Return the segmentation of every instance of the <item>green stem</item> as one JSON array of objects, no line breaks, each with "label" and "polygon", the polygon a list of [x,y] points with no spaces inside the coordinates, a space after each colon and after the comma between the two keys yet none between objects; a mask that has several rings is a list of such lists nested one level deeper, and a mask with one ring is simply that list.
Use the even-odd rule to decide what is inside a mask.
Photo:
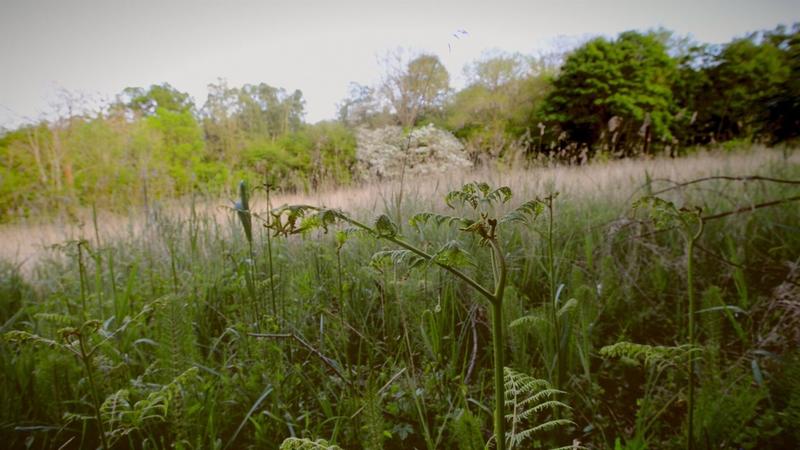
[{"label": "green stem", "polygon": [[505,450],[505,415],[504,411],[505,389],[503,376],[504,358],[503,333],[502,303],[498,301],[493,303],[492,328],[492,333],[494,356],[495,411],[494,412],[494,431],[497,450]]},{"label": "green stem", "polygon": [[562,362],[560,352],[560,347],[561,334],[558,313],[557,297],[556,278],[554,256],[553,233],[553,202],[550,198],[548,201],[548,210],[549,214],[547,239],[548,253],[548,272],[551,307],[551,318],[554,329],[554,337],[555,369],[554,386],[557,390],[561,387],[562,369]]},{"label": "green stem", "polygon": [[[268,265],[270,282],[270,287],[272,310],[273,316],[277,316],[276,298],[275,293],[272,254],[271,237],[271,233],[267,232],[268,261]],[[266,193],[267,209],[271,210],[270,195],[270,187],[268,183],[266,186]],[[267,217],[267,221],[266,225],[270,226],[270,215],[268,212]]]},{"label": "green stem", "polygon": [[490,239],[489,242],[492,248],[492,259],[495,278],[495,286],[494,299],[492,303],[493,308],[492,323],[492,334],[494,357],[495,408],[494,417],[494,430],[497,450],[505,450],[505,411],[504,407],[505,397],[504,372],[505,363],[504,350],[503,296],[506,283],[507,268],[499,245],[495,239]]},{"label": "green stem", "polygon": [[698,217],[699,223],[697,228],[692,234],[689,228],[689,224],[685,222],[687,230],[687,280],[688,302],[688,337],[690,350],[687,367],[688,389],[688,426],[687,449],[693,450],[694,446],[693,436],[694,434],[694,425],[693,421],[694,415],[695,396],[694,387],[694,359],[693,357],[696,338],[695,333],[695,307],[693,273],[693,256],[695,244],[699,239],[703,232],[705,223],[703,217]]},{"label": "green stem", "polygon": [[496,296],[473,279],[459,270],[453,267],[435,260],[433,256],[407,242],[395,237],[386,237],[384,238],[420,256],[429,261],[433,262],[440,267],[446,270],[462,280],[490,301],[494,302]]},{"label": "green stem", "polygon": [[96,421],[97,419],[103,449],[109,449],[105,434],[104,425],[101,415],[101,408],[99,398],[91,367],[90,355],[87,353],[83,339],[83,335],[78,337],[80,352],[80,358],[83,363],[86,370],[95,411]]},{"label": "green stem", "polygon": [[694,388],[693,365],[693,354],[692,350],[695,344],[694,323],[694,315],[695,306],[694,301],[693,278],[693,262],[692,264],[694,245],[694,239],[689,239],[687,246],[687,272],[688,304],[688,337],[690,348],[687,367],[688,387],[688,425],[687,448],[693,450],[693,432],[694,426],[693,422],[694,410]]},{"label": "green stem", "polygon": [[[395,236],[383,235],[376,232],[373,228],[343,214],[336,215],[342,220],[366,231],[380,238],[385,239],[393,243],[414,253],[428,261],[432,262],[451,273],[466,283],[490,301],[494,301],[495,295],[466,274],[455,268],[444,263],[435,260],[434,256],[403,240]],[[314,207],[307,207],[316,210],[320,210],[320,208]]]},{"label": "green stem", "polygon": [[344,326],[345,317],[344,304],[343,291],[342,276],[341,253],[341,246],[337,246],[336,252],[337,260],[337,272],[338,296],[339,294],[338,301],[339,313],[341,321],[342,326]]},{"label": "green stem", "polygon": [[83,261],[83,256],[82,243],[80,240],[77,245],[78,251],[79,276],[80,286],[80,294],[82,309],[82,320],[85,321],[87,320],[86,292],[85,269]]}]

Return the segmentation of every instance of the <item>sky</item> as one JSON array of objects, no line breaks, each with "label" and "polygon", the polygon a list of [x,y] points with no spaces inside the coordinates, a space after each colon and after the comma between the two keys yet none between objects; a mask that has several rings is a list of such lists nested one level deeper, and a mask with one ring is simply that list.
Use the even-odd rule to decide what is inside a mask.
[{"label": "sky", "polygon": [[300,88],[306,101],[306,121],[313,122],[336,117],[336,104],[346,96],[349,83],[374,84],[381,78],[381,56],[396,48],[437,54],[450,73],[455,87],[464,85],[463,66],[489,52],[505,51],[534,55],[563,50],[596,35],[612,36],[631,29],[644,30],[662,27],[704,43],[722,43],[751,32],[800,22],[800,4],[795,0],[665,0],[611,1],[549,0],[419,1],[341,0],[337,1],[149,0],[0,0],[0,127],[11,128],[52,115],[66,92],[71,98],[82,97],[94,102],[111,100],[126,87],[167,83],[191,95],[199,107],[205,102],[208,84],[224,78],[230,86],[262,82],[291,91]]}]

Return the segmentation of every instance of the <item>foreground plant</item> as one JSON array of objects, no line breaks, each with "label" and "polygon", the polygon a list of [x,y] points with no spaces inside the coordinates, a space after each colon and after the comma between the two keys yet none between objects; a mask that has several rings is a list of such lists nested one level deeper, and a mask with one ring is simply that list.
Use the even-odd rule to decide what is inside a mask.
[{"label": "foreground plant", "polygon": [[[696,341],[695,326],[695,303],[693,281],[693,255],[695,246],[703,232],[705,224],[699,208],[678,208],[672,202],[653,196],[646,196],[634,203],[634,208],[646,208],[653,219],[655,225],[658,230],[677,229],[683,238],[685,245],[687,262],[686,269],[687,282],[688,316],[687,332],[689,349],[694,349]],[[687,448],[691,450],[694,445],[693,437],[694,423],[694,358],[690,357],[687,361],[688,393],[688,425]]]},{"label": "foreground plant", "polygon": [[[31,345],[59,350],[76,357],[81,363],[86,375],[91,398],[92,407],[97,424],[101,443],[103,449],[109,449],[106,424],[103,418],[99,386],[96,380],[94,367],[97,354],[102,347],[116,336],[126,330],[130,324],[152,313],[154,307],[160,305],[161,301],[157,300],[147,305],[134,318],[126,317],[116,330],[108,330],[109,320],[104,324],[97,320],[88,320],[77,326],[68,326],[58,330],[59,340],[47,338],[27,331],[13,330],[3,334],[1,339],[16,346]],[[71,322],[71,318],[55,314],[38,314],[40,318],[53,320],[57,322]],[[82,418],[78,413],[75,417]]]},{"label": "foreground plant", "polygon": [[515,222],[530,223],[544,211],[545,205],[539,200],[529,201],[501,217],[496,216],[497,206],[507,203],[512,197],[512,191],[506,186],[494,189],[485,183],[473,182],[463,185],[461,189],[450,192],[445,199],[447,206],[453,209],[460,207],[470,212],[469,217],[444,215],[431,212],[420,213],[412,217],[409,222],[414,229],[421,232],[426,224],[457,226],[460,231],[478,239],[481,246],[489,250],[491,258],[492,286],[485,286],[462,269],[466,266],[474,265],[472,255],[465,251],[457,240],[447,242],[431,253],[413,244],[399,233],[399,227],[385,214],[380,215],[371,226],[357,220],[339,210],[307,205],[286,206],[270,212],[271,220],[267,226],[276,236],[303,233],[316,229],[327,231],[329,226],[337,222],[342,222],[352,226],[347,232],[358,232],[376,239],[390,242],[401,249],[378,252],[373,257],[374,261],[388,259],[395,263],[406,263],[411,267],[429,268],[436,266],[454,275],[487,300],[492,308],[492,336],[494,355],[494,380],[495,392],[494,433],[497,449],[504,450],[506,446],[504,399],[505,399],[504,362],[503,298],[507,281],[508,268],[499,231]]}]

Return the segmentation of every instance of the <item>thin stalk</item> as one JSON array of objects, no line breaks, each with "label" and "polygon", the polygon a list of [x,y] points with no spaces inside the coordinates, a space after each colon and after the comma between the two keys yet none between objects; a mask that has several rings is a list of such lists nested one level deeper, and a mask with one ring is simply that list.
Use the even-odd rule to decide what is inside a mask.
[{"label": "thin stalk", "polygon": [[[689,240],[687,247],[687,268],[688,306],[688,336],[690,347],[694,347],[694,305],[693,282],[693,269],[692,264],[694,244],[694,240]],[[687,449],[693,450],[693,432],[694,400],[693,363],[692,353],[690,353],[687,366],[688,386],[688,426]]]},{"label": "thin stalk", "polygon": [[548,257],[548,272],[551,307],[551,319],[554,329],[555,374],[554,387],[558,390],[561,386],[562,362],[560,352],[560,346],[561,334],[558,313],[556,279],[554,256],[553,233],[553,226],[554,222],[553,213],[553,202],[551,197],[547,204],[549,214],[548,217],[548,231],[547,235]]},{"label": "thin stalk", "polygon": [[104,424],[102,420],[100,406],[99,398],[91,367],[90,356],[86,350],[83,336],[79,336],[78,339],[80,351],[80,358],[83,363],[86,370],[95,411],[96,421],[97,419],[103,449],[109,449],[105,434]]},{"label": "thin stalk", "polygon": [[505,412],[504,408],[505,396],[504,373],[504,362],[503,303],[503,298],[506,281],[506,264],[498,243],[493,238],[489,240],[492,249],[492,259],[495,276],[495,291],[493,297],[492,334],[494,357],[495,410],[494,415],[494,430],[497,450],[505,450]]},{"label": "thin stalk", "polygon": [[338,295],[338,301],[339,313],[341,320],[342,326],[344,326],[345,316],[342,277],[341,250],[341,246],[337,246],[336,252],[337,262],[337,273]]},{"label": "thin stalk", "polygon": [[[693,256],[695,244],[704,230],[704,222],[700,217],[699,227],[693,235],[687,236],[687,278],[688,312],[688,337],[690,349],[694,348],[696,339],[695,332],[695,302],[693,284]],[[687,450],[693,450],[694,446],[693,436],[694,428],[693,420],[694,414],[695,397],[694,386],[694,363],[693,352],[689,353],[687,368],[688,386],[688,425]]]},{"label": "thin stalk", "polygon": [[77,245],[78,251],[79,276],[80,288],[80,294],[82,309],[82,320],[85,321],[87,320],[86,301],[86,292],[85,269],[83,261],[82,244],[80,240]]},{"label": "thin stalk", "polygon": [[[272,312],[273,316],[277,316],[276,296],[275,293],[274,284],[273,263],[272,256],[271,233],[267,232],[268,267],[269,274]],[[267,183],[265,187],[267,206],[268,211],[271,209],[270,196],[270,185]],[[270,226],[270,218],[271,216],[268,212],[266,221],[266,225]]]}]

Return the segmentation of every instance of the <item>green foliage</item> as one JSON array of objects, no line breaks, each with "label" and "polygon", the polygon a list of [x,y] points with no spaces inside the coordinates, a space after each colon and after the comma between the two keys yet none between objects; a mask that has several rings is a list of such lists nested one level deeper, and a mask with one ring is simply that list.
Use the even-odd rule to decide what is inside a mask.
[{"label": "green foliage", "polygon": [[541,104],[550,88],[549,78],[555,71],[551,68],[542,68],[540,61],[517,54],[492,54],[473,63],[467,69],[470,85],[455,94],[447,109],[445,125],[464,141],[473,159],[483,156],[495,157],[505,153],[512,157],[515,145],[529,131],[530,121]]},{"label": "green foliage", "polygon": [[[629,151],[642,142],[637,133],[643,125],[652,127],[654,138],[664,141],[671,141],[670,123],[674,106],[671,89],[671,84],[675,74],[675,63],[668,55],[665,47],[655,35],[632,32],[621,33],[614,42],[600,37],[583,45],[568,56],[544,104],[545,119],[567,132],[572,140],[590,145],[602,144],[605,139],[612,151],[622,150]],[[609,123],[616,116],[622,121],[619,129],[609,130]]]},{"label": "green foliage", "polygon": [[248,242],[252,245],[252,220],[249,202],[249,193],[246,181],[242,180],[239,184],[239,200],[235,205],[235,210],[244,230]]},{"label": "green foliage", "polygon": [[189,95],[179,91],[166,82],[160,85],[152,85],[146,90],[139,87],[130,87],[123,90],[121,97],[122,106],[140,114],[147,115],[153,115],[157,113],[158,108],[177,113],[190,112],[194,107]]},{"label": "green foliage", "polygon": [[505,418],[510,422],[510,429],[507,436],[509,449],[517,448],[524,443],[533,439],[535,435],[573,424],[570,420],[559,418],[552,418],[543,421],[534,419],[543,417],[548,412],[553,413],[559,409],[566,410],[570,408],[564,403],[554,399],[555,396],[564,392],[550,387],[549,383],[545,380],[537,379],[509,368],[505,366],[504,371],[505,393],[506,397],[505,402],[508,413]]},{"label": "green foliage", "polygon": [[697,240],[703,228],[702,217],[702,211],[699,207],[689,208],[685,207],[677,208],[673,202],[653,196],[647,196],[639,199],[633,205],[634,209],[646,209],[652,219],[656,229],[661,231],[678,228],[687,240]]},{"label": "green foliage", "polygon": [[677,347],[657,346],[627,342],[622,341],[600,349],[600,355],[604,357],[625,359],[638,364],[643,364],[647,367],[657,367],[661,368],[670,366],[674,366],[689,359],[691,354],[698,351],[686,345]]},{"label": "green foliage", "polygon": [[341,450],[341,448],[335,445],[330,444],[326,441],[322,439],[312,441],[308,439],[292,438],[288,438],[280,445],[280,450]]},{"label": "green foliage", "polygon": [[100,407],[102,417],[109,428],[107,432],[110,445],[132,433],[146,434],[148,429],[166,421],[171,411],[180,407],[179,402],[183,391],[189,388],[198,381],[198,369],[193,367],[180,374],[167,384],[145,395],[138,393],[142,398],[136,401],[129,389],[122,389],[108,396]]}]

